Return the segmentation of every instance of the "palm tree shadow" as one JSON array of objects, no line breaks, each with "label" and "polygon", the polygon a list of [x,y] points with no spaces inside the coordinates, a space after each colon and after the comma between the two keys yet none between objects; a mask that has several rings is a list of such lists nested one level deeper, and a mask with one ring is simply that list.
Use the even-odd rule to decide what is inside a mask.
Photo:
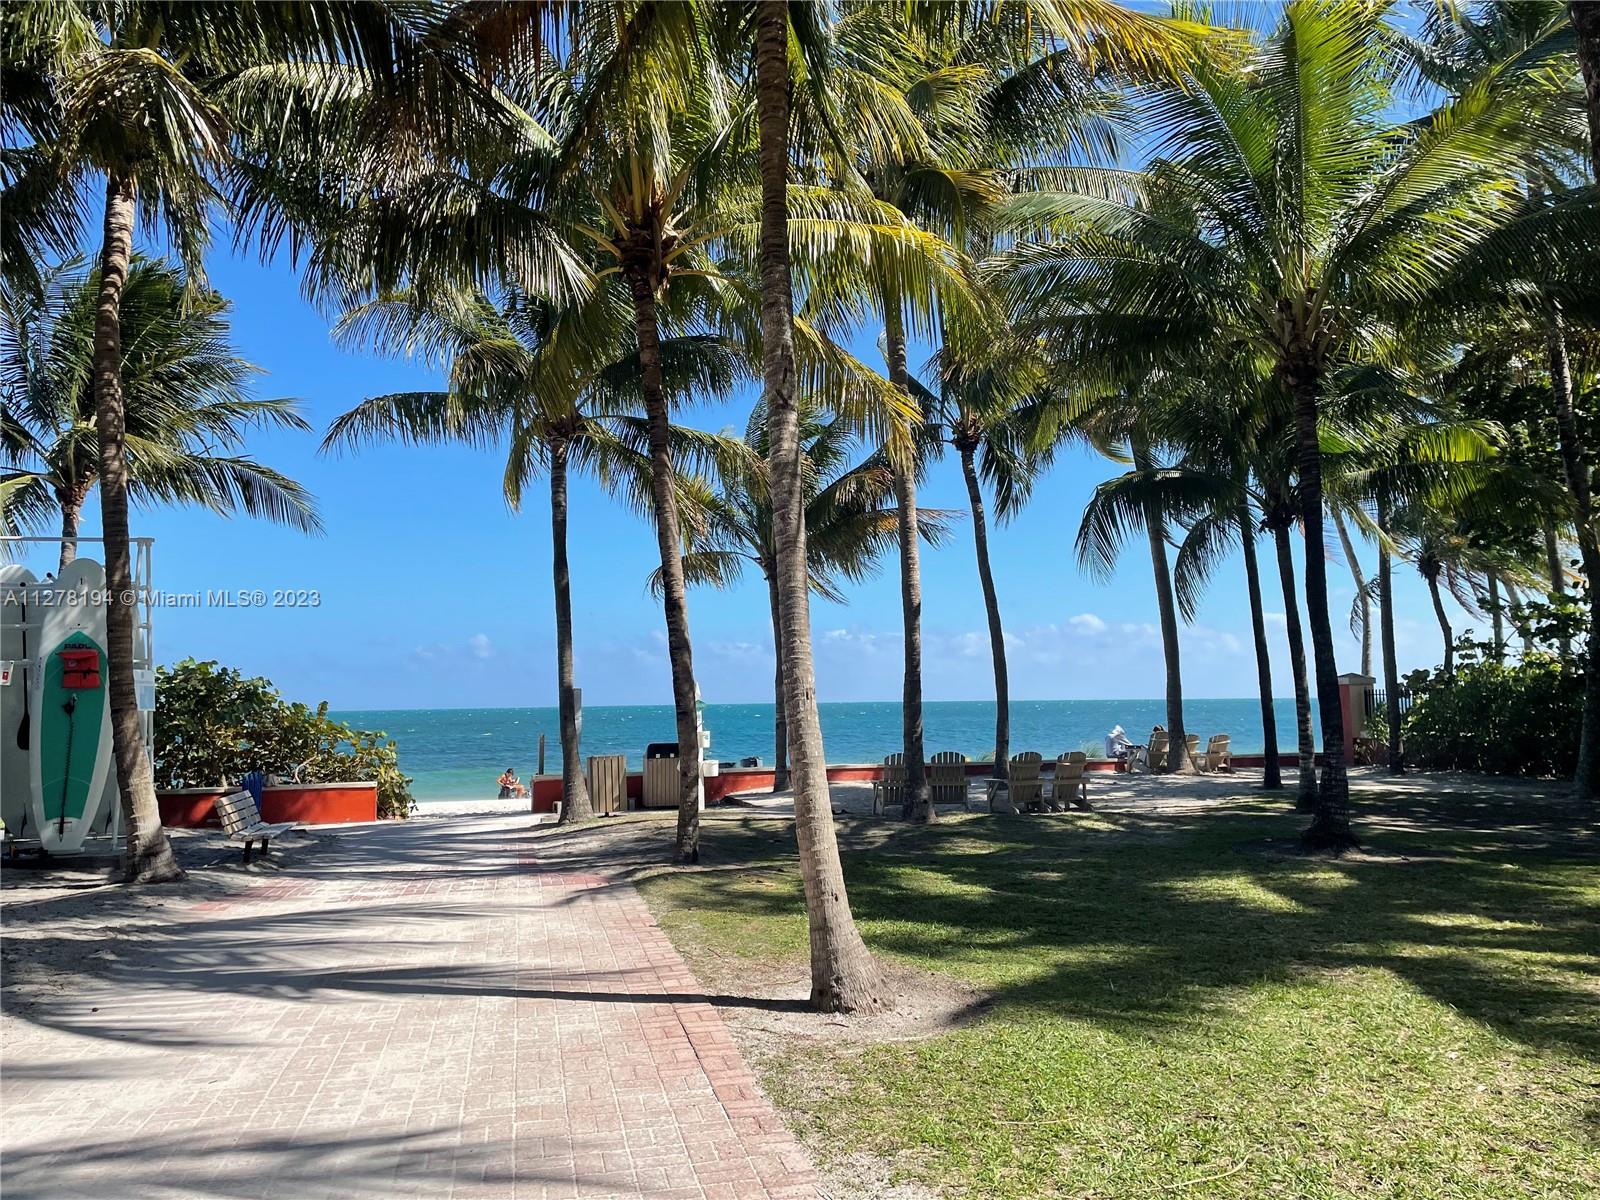
[{"label": "palm tree shadow", "polygon": [[[1432,998],[1529,1047],[1565,1051],[1600,1062],[1600,995],[1578,983],[1572,970],[1600,974],[1600,907],[1580,884],[1594,861],[1594,836],[1567,801],[1433,791],[1366,802],[1361,816],[1371,852],[1336,861],[1292,852],[1301,818],[1269,800],[1252,799],[1205,812],[1154,816],[1099,813],[1087,823],[1072,816],[862,829],[873,844],[863,850],[850,823],[840,825],[853,907],[873,949],[961,970],[982,967],[992,951],[1020,952],[1046,967],[985,997],[998,1015],[1012,1008],[1057,1013],[1131,1034],[1205,1017],[1241,988],[1354,969],[1387,969]],[[781,917],[791,910],[792,895],[754,884],[748,873],[707,878],[707,906]],[[760,848],[748,833],[714,826],[715,855]],[[1529,970],[1529,956],[1568,970]]]}]

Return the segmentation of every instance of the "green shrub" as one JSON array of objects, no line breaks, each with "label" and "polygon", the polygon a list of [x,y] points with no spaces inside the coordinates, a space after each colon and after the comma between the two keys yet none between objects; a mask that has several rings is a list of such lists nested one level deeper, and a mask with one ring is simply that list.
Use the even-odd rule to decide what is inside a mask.
[{"label": "green shrub", "polygon": [[408,817],[416,805],[409,791],[411,780],[398,769],[396,744],[383,733],[357,730],[329,718],[325,700],[313,709],[304,704],[285,702],[267,678],[245,678],[239,670],[188,658],[171,667],[158,668],[155,725],[156,783],[163,788],[227,786],[255,770],[311,783],[372,781],[377,784],[379,817]]},{"label": "green shrub", "polygon": [[1477,660],[1470,654],[1451,680],[1437,674],[1422,680],[1409,680],[1417,697],[1405,719],[1403,733],[1406,761],[1416,767],[1535,776],[1569,776],[1575,771],[1582,716],[1582,678],[1574,672],[1563,672],[1558,658],[1536,653],[1513,665]]}]

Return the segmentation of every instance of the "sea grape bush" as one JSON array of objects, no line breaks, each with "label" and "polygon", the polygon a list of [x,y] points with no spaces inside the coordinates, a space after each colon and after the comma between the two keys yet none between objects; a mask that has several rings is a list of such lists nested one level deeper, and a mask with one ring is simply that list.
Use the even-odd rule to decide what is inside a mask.
[{"label": "sea grape bush", "polygon": [[1583,680],[1577,672],[1566,669],[1557,656],[1541,653],[1528,654],[1520,662],[1501,664],[1472,652],[1479,648],[1469,643],[1467,656],[1450,679],[1439,673],[1415,672],[1406,682],[1416,698],[1404,721],[1403,736],[1407,764],[1423,768],[1546,777],[1571,775],[1576,768],[1583,704]]},{"label": "sea grape bush", "polygon": [[157,787],[223,787],[256,770],[312,783],[376,781],[379,817],[409,817],[416,804],[409,791],[411,780],[398,769],[396,744],[382,732],[358,730],[328,717],[326,700],[313,707],[285,701],[270,681],[210,662],[187,658],[171,667],[157,668],[155,747]]}]

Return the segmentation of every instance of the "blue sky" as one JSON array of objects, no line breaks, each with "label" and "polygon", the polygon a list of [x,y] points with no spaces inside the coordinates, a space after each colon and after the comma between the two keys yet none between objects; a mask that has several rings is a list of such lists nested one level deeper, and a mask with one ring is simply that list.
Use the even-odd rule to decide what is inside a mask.
[{"label": "blue sky", "polygon": [[[421,367],[346,352],[331,344],[328,319],[303,301],[292,268],[237,258],[219,244],[209,260],[210,282],[232,300],[235,342],[241,354],[266,369],[258,394],[296,396],[318,434],[260,434],[249,450],[309,486],[319,498],[327,535],[314,539],[258,521],[170,509],[135,512],[133,532],[156,537],[155,582],[158,590],[316,589],[321,603],[312,609],[165,609],[156,615],[156,647],[162,662],[193,654],[268,676],[292,699],[330,701],[335,708],[484,707],[555,703],[548,507],[537,487],[521,513],[508,513],[498,486],[503,458],[485,450],[383,447],[335,458],[316,453],[327,422],[369,394],[434,385],[435,377]],[[995,572],[1010,643],[1012,693],[1017,699],[1132,698],[1161,695],[1163,680],[1150,561],[1142,540],[1129,546],[1113,580],[1102,584],[1078,572],[1071,549],[1079,515],[1094,486],[1120,468],[1076,448],[1061,457],[1022,516],[991,534]],[[588,704],[667,703],[671,692],[660,608],[644,586],[656,554],[649,527],[583,478],[573,482],[571,536],[578,675]],[[924,551],[925,689],[929,700],[992,697],[987,637],[968,522],[962,520],[944,547]],[[847,606],[817,600],[812,612],[821,700],[896,700],[900,693],[900,616],[894,563],[886,560],[877,578],[851,591]],[[693,591],[690,616],[702,693],[709,702],[757,702],[771,699],[771,638],[765,589],[753,577],[734,592]],[[1197,697],[1251,696],[1256,684],[1241,564],[1225,566],[1182,642],[1186,692]],[[1421,581],[1408,569],[1398,575],[1398,645],[1401,671],[1439,661],[1440,639]],[[1354,589],[1341,561],[1329,564],[1342,670],[1358,669],[1359,649],[1342,626]],[[966,510],[958,463],[936,463],[920,497],[925,505]],[[723,404],[687,409],[679,419],[705,428],[742,430],[754,392]],[[1266,575],[1277,694],[1291,694],[1275,574]],[[868,362],[882,362],[869,333],[855,347]],[[86,532],[98,532],[98,504],[92,498]],[[1472,622],[1451,606],[1457,630]]]}]

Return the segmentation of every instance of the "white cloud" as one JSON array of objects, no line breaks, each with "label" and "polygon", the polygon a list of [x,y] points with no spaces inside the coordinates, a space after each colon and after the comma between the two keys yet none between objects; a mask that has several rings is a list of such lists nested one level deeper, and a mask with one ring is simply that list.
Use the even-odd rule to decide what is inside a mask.
[{"label": "white cloud", "polygon": [[494,649],[491,640],[486,634],[480,632],[471,636],[467,642],[468,651],[475,659],[484,660],[493,657]]},{"label": "white cloud", "polygon": [[1085,633],[1098,635],[1105,632],[1108,627],[1105,621],[1093,613],[1081,613],[1070,618],[1068,622],[1073,628]]}]

